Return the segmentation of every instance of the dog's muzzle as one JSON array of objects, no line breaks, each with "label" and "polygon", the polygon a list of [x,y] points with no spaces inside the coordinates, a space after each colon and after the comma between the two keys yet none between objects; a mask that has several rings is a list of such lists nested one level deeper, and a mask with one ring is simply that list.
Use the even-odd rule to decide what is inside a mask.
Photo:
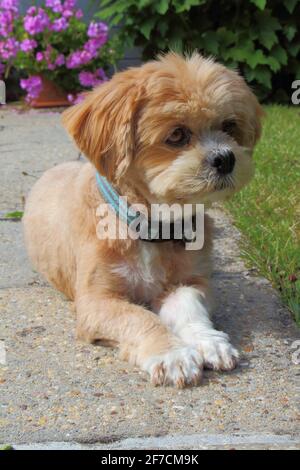
[{"label": "dog's muzzle", "polygon": [[211,151],[208,155],[206,159],[208,164],[213,168],[215,168],[219,176],[231,174],[233,170],[235,165],[235,158],[234,153],[230,150],[225,148],[218,151]]}]

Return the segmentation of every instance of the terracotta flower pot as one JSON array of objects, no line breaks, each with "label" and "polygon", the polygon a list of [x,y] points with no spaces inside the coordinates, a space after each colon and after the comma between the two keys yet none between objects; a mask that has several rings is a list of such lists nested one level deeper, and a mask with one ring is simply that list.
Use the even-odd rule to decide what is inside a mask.
[{"label": "terracotta flower pot", "polygon": [[42,89],[39,96],[30,103],[33,108],[42,108],[55,107],[70,106],[70,102],[68,100],[66,92],[54,82],[46,78],[42,75],[39,76],[42,80]]}]

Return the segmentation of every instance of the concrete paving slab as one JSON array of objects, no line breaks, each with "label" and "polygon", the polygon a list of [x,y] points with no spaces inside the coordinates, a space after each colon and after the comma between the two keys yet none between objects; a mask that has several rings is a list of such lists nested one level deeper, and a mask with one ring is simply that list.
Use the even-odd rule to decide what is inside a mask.
[{"label": "concrete paving slab", "polygon": [[[299,378],[299,367],[293,363],[291,347],[298,334],[287,312],[282,308],[275,292],[261,280],[247,276],[246,271],[230,272],[216,271],[215,284],[219,299],[219,307],[215,316],[217,325],[230,333],[234,342],[242,350],[243,358],[240,368],[229,374],[206,372],[203,385],[198,388],[180,391],[170,388],[153,388],[148,382],[145,374],[118,360],[113,350],[77,343],[74,337],[75,321],[70,310],[70,303],[49,287],[36,285],[0,289],[0,339],[5,342],[7,364],[0,369],[1,405],[0,442],[24,443],[47,441],[105,442],[128,437],[157,436],[172,434],[205,434],[247,432],[279,434],[298,436],[298,423],[297,382]],[[222,245],[227,238],[219,225],[219,251],[223,252]],[[221,225],[221,213],[217,213],[219,220]]]},{"label": "concrete paving slab", "polygon": [[99,450],[116,450],[120,451],[125,450],[174,450],[178,449],[185,450],[257,450],[276,450],[284,448],[286,450],[296,450],[300,448],[300,443],[298,438],[287,435],[253,434],[218,434],[212,435],[208,434],[204,435],[199,434],[187,435],[175,435],[145,438],[131,438],[109,444],[84,444],[68,442],[35,443],[29,444],[18,444],[13,447],[17,450]]},{"label": "concrete paving slab", "polygon": [[[217,209],[211,212],[216,220],[216,264],[214,278],[218,308],[215,315],[216,325],[230,334],[234,343],[242,353],[242,362],[235,372],[224,374],[206,371],[202,386],[193,389],[152,388],[145,374],[118,359],[114,351],[96,346],[86,345],[75,341],[75,322],[70,303],[42,281],[31,269],[24,252],[21,223],[0,222],[0,354],[0,428],[0,443],[35,446],[42,442],[46,446],[99,446],[96,448],[143,448],[150,445],[159,448],[231,448],[295,448],[299,442],[299,367],[296,363],[295,342],[300,336],[290,314],[281,304],[276,293],[266,280],[250,275],[238,255],[239,233],[233,228],[224,213]],[[13,209],[18,198],[22,177],[19,171],[21,157],[26,159],[29,172],[31,148],[27,146],[22,153],[14,152],[15,166],[9,165],[3,159],[2,166],[16,183],[11,189],[4,178],[0,183],[10,191],[8,196],[1,195],[2,207]],[[59,125],[59,115],[53,116],[49,120],[36,114],[25,116],[28,135],[31,128],[48,128],[57,147],[60,139],[64,141]],[[30,170],[53,164],[49,153],[47,162],[41,163],[34,153]],[[60,159],[72,158],[75,154],[72,145],[66,141]],[[3,119],[5,127],[14,118],[8,112]],[[25,135],[21,121],[15,131],[16,135]]]},{"label": "concrete paving slab", "polygon": [[33,271],[27,259],[27,255],[24,246],[22,228],[21,222],[2,221],[0,224],[0,289],[12,287],[18,287],[36,285],[46,285],[46,284],[37,273]]},{"label": "concrete paving slab", "polygon": [[32,110],[28,112],[1,107],[0,112],[0,164],[1,168],[0,177],[0,211],[12,211],[17,209],[22,210],[25,196],[37,178],[47,169],[64,161],[76,159],[79,151],[70,142],[60,122],[60,113],[48,111],[38,111]]}]

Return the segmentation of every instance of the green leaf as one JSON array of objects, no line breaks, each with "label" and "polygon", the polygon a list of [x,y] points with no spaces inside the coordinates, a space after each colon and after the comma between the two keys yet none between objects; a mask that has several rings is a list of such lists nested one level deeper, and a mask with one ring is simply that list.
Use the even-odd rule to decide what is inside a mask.
[{"label": "green leaf", "polygon": [[292,25],[289,25],[284,28],[284,32],[288,40],[291,41],[294,37],[297,31],[297,29],[296,27]]},{"label": "green leaf", "polygon": [[279,63],[277,59],[272,56],[270,56],[266,58],[266,62],[265,63],[269,65],[272,71],[275,72],[279,71],[282,67],[280,63]]},{"label": "green leaf", "polygon": [[5,214],[4,218],[7,219],[13,219],[17,220],[18,219],[22,219],[23,215],[23,212],[19,211],[14,211],[16,212],[12,212]]},{"label": "green leaf", "polygon": [[[116,9],[114,6],[115,5],[109,6],[108,7],[103,9],[94,15],[97,17],[104,19],[109,19],[113,17],[117,14]],[[118,9],[118,13],[124,12],[125,8],[124,6],[122,9],[121,5]]]},{"label": "green leaf", "polygon": [[210,31],[206,31],[208,32],[203,33],[202,37],[203,41],[203,46],[207,52],[217,55],[219,51],[219,45],[218,38],[216,32]]},{"label": "green leaf", "polygon": [[296,77],[300,76],[300,63],[297,62],[295,65],[294,69],[295,73],[295,77]]},{"label": "green leaf", "polygon": [[162,20],[158,22],[157,27],[158,30],[162,36],[165,36],[169,28],[169,26],[168,21],[164,20]]},{"label": "green leaf", "polygon": [[278,43],[278,38],[276,34],[273,30],[261,30],[259,34],[259,40],[261,44],[269,50],[276,44]]},{"label": "green leaf", "polygon": [[235,47],[225,52],[224,51],[223,56],[226,61],[230,59],[233,59],[238,62],[243,62],[246,60],[247,52],[244,48],[239,47]]},{"label": "green leaf", "polygon": [[266,0],[250,0],[251,2],[252,3],[256,5],[260,10],[264,10],[267,2]]},{"label": "green leaf", "polygon": [[287,47],[287,48],[289,52],[293,57],[297,57],[298,54],[300,50],[300,43],[292,43],[294,44],[289,44]]},{"label": "green leaf", "polygon": [[157,45],[159,50],[163,50],[168,48],[168,43],[166,39],[167,38],[158,38],[157,41]]},{"label": "green leaf", "polygon": [[159,14],[164,15],[167,11],[169,7],[169,0],[161,0],[158,2],[154,2],[155,4],[155,9]]},{"label": "green leaf", "polygon": [[180,0],[173,0],[172,2],[175,8],[176,12],[177,13],[181,13],[187,11],[188,11],[194,6],[199,6],[205,3],[206,3],[207,0],[184,0],[186,1]]},{"label": "green leaf", "polygon": [[149,40],[151,32],[156,22],[156,18],[152,18],[154,17],[147,19],[140,27],[141,34],[142,33],[145,37],[145,38]]},{"label": "green leaf", "polygon": [[295,7],[298,2],[298,0],[284,0],[284,5],[289,12],[290,13],[292,13],[294,11]]},{"label": "green leaf", "polygon": [[229,48],[225,48],[223,52],[223,56],[226,61],[229,59],[233,59],[238,62],[245,62],[253,68],[256,66],[256,63],[260,63],[260,57],[262,53],[262,50],[255,51],[254,42],[249,39],[243,40],[233,47]]},{"label": "green leaf", "polygon": [[222,44],[222,46],[226,47],[231,45],[235,43],[237,38],[236,39],[236,34],[229,30],[224,27],[222,27],[217,30],[217,32],[219,44]]},{"label": "green leaf", "polygon": [[266,58],[261,49],[257,49],[255,52],[250,55],[247,56],[247,62],[252,69],[254,69],[260,64],[265,64],[266,62]]},{"label": "green leaf", "polygon": [[[139,0],[138,4],[138,8],[142,8],[141,9],[145,7],[150,5],[152,2],[152,0]],[[135,3],[134,1],[133,4]]]},{"label": "green leaf", "polygon": [[251,69],[248,67],[246,67],[244,71],[245,76],[248,82],[251,82],[255,80],[255,70]]},{"label": "green leaf", "polygon": [[267,88],[270,89],[272,88],[271,77],[271,73],[266,67],[260,66],[255,71],[255,78],[257,81],[259,83],[263,85]]},{"label": "green leaf", "polygon": [[112,0],[102,0],[101,5],[101,7],[109,5],[111,2],[112,4]]},{"label": "green leaf", "polygon": [[278,45],[274,47],[271,52],[272,56],[276,58],[281,64],[286,65],[287,65],[288,59],[288,57],[286,51],[279,45]]},{"label": "green leaf", "polygon": [[110,26],[114,26],[119,24],[122,20],[123,19],[123,15],[120,13],[113,17],[114,18],[109,21]]},{"label": "green leaf", "polygon": [[257,12],[255,15],[255,19],[257,22],[257,26],[262,30],[274,31],[283,29],[278,19],[273,16],[271,16],[271,14],[270,10],[266,10],[262,12]]}]

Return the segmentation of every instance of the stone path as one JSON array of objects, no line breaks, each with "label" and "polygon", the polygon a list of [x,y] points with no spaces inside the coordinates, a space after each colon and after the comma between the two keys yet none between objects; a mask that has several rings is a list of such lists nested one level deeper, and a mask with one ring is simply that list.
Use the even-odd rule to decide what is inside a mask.
[{"label": "stone path", "polygon": [[[152,388],[145,374],[117,359],[114,351],[74,341],[74,319],[69,302],[47,285],[30,267],[24,251],[21,222],[0,221],[0,443],[38,448],[37,443],[44,443],[45,448],[148,448],[275,448],[300,448],[299,429],[299,369],[294,342],[300,338],[299,332],[268,282],[248,272],[240,259],[237,244],[239,235],[222,211],[215,209],[212,213],[216,220],[216,264],[214,278],[218,307],[215,317],[217,325],[229,333],[243,355],[240,367],[235,372],[224,374],[206,371],[203,385],[194,389]],[[78,152],[70,142],[60,124],[60,114],[34,111],[24,114],[0,108],[0,216],[17,209],[21,210],[27,191],[44,170],[60,162],[77,158]],[[4,364],[4,347],[6,352],[6,363]]]}]

